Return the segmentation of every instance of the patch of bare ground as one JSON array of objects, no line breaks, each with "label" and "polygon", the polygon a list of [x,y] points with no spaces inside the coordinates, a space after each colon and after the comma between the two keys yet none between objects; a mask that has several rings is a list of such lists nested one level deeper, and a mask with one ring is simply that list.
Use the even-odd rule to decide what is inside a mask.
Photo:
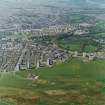
[{"label": "patch of bare ground", "polygon": [[39,100],[39,96],[23,96],[9,95],[4,95],[6,96],[1,96],[0,99],[8,102],[9,103],[14,103],[10,105],[31,105],[29,104],[34,103],[38,101]]},{"label": "patch of bare ground", "polygon": [[84,94],[83,94],[79,91],[70,90],[72,91],[57,90],[49,90],[44,92],[47,96],[51,98],[58,97],[57,100],[58,98],[57,103],[59,104],[63,104],[67,102],[71,102],[75,103],[75,102],[81,105],[83,104],[84,105],[86,104],[87,105],[88,101],[91,100],[91,102],[96,101],[99,99],[101,100],[103,96],[104,98],[105,96],[104,96],[100,93],[95,92],[97,93],[93,93],[95,94],[91,96]]}]

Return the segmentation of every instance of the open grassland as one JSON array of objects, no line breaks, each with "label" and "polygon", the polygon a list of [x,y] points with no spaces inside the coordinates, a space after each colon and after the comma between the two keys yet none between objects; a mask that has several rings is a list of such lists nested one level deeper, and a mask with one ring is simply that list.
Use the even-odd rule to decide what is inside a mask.
[{"label": "open grassland", "polygon": [[[73,59],[68,61],[63,64],[55,65],[54,67],[50,68],[41,68],[36,70],[34,69],[31,71],[22,71],[15,73],[1,73],[0,76],[0,105],[105,105],[105,61],[103,61],[97,60],[99,61],[84,62],[78,59]],[[29,73],[36,74],[34,75],[39,75],[39,79],[37,80],[32,80],[28,78]]]}]

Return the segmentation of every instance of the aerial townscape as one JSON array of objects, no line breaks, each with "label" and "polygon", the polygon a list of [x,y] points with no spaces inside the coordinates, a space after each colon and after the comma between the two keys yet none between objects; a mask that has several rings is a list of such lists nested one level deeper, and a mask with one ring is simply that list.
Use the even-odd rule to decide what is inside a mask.
[{"label": "aerial townscape", "polygon": [[105,105],[105,0],[101,1],[97,0],[1,0],[0,3],[0,105]]}]

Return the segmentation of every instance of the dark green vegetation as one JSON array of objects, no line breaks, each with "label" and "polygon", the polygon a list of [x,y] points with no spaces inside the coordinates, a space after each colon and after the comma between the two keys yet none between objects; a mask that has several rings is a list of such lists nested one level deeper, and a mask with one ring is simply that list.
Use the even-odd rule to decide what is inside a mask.
[{"label": "dark green vegetation", "polygon": [[97,25],[95,26],[90,29],[89,28],[90,34],[94,39],[101,40],[105,41],[105,21],[101,21],[95,24]]},{"label": "dark green vegetation", "polygon": [[[5,105],[103,105],[105,104],[104,98],[105,100],[105,85],[104,87],[105,81],[105,61],[99,61],[84,62],[78,59],[73,59],[69,61],[68,61],[63,64],[60,64],[55,66],[51,68],[41,68],[36,70],[34,69],[31,71],[21,71],[15,74],[13,73],[1,73],[0,78],[0,97],[3,103],[4,102],[6,103],[2,104],[9,103]],[[39,75],[39,79],[37,80],[32,80],[28,79],[28,76],[30,72],[33,74]]]},{"label": "dark green vegetation", "polygon": [[88,52],[92,52],[97,51],[97,50],[99,46],[100,45],[96,42],[90,37],[85,37],[85,39],[83,35],[83,37],[81,36],[72,36],[65,34],[61,36],[57,39],[57,41],[59,46],[62,48],[73,51],[77,51]]}]

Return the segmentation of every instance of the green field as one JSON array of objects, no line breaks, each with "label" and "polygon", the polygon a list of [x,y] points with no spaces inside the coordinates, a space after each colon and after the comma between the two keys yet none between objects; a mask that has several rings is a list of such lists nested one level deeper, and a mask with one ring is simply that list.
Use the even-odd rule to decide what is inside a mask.
[{"label": "green field", "polygon": [[[103,37],[104,36],[105,38],[105,33],[104,35],[105,32],[105,21],[98,21],[95,26],[90,28],[90,33],[94,34],[94,36],[97,36],[98,33],[98,35],[101,34],[102,36]],[[103,34],[103,35],[102,35],[102,34]]]},{"label": "green field", "polygon": [[66,35],[61,35],[57,40],[58,43],[56,44],[60,45],[58,46],[64,49],[71,50],[72,51],[76,51],[89,52],[93,52],[97,51],[98,47],[98,43],[94,41],[93,41],[91,37],[87,37],[83,38],[85,37],[75,36],[68,36],[65,34]]},{"label": "green field", "polygon": [[0,105],[8,105],[8,103],[2,102],[0,102]]},{"label": "green field", "polygon": [[[81,60],[77,59],[73,59],[61,64],[57,65],[51,68],[41,68],[36,70],[34,69],[31,71],[22,71],[15,73],[17,74],[11,73],[1,73],[0,76],[0,95],[1,101],[0,105],[104,105],[105,103],[105,61],[103,61],[97,60],[99,61],[84,62]],[[39,75],[39,79],[37,80],[30,80],[27,78],[30,72],[33,74]]]}]

